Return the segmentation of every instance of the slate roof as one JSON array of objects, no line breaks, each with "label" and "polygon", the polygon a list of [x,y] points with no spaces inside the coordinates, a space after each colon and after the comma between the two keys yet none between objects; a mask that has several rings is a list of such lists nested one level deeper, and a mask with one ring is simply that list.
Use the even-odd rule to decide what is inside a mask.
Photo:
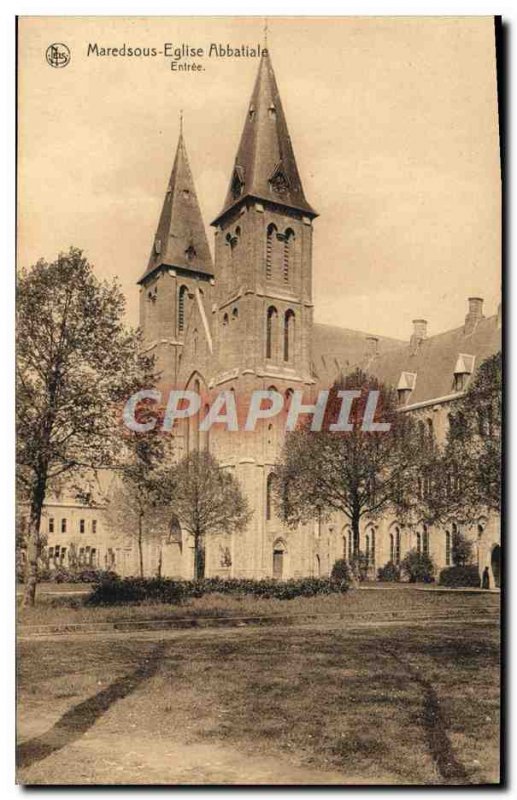
[{"label": "slate roof", "polygon": [[221,216],[247,196],[252,196],[303,211],[314,218],[316,213],[309,204],[305,197],[269,53],[265,50],[262,55],[258,73],[250,102],[225,201],[221,212],[213,224],[217,224]]},{"label": "slate roof", "polygon": [[[312,367],[314,376],[322,383],[331,384],[338,375],[349,373],[359,366],[363,368],[373,361],[369,348],[373,346],[368,340],[374,335],[341,327],[315,323],[313,327],[312,354]],[[376,335],[378,349],[381,354],[402,346],[403,341]]]},{"label": "slate roof", "polygon": [[[359,367],[369,373],[377,376],[383,383],[398,387],[403,372],[416,374],[414,388],[407,400],[407,406],[445,397],[454,393],[454,373],[458,363],[468,363],[475,371],[484,360],[501,349],[501,329],[496,315],[486,318],[482,316],[471,333],[467,333],[464,325],[449,331],[425,338],[417,344],[413,342],[402,343],[398,340],[379,337],[378,354],[373,356],[368,353],[367,334],[325,325],[314,324],[313,351],[313,362],[315,376],[321,384],[329,385],[342,372],[350,372]],[[473,364],[464,356],[474,356]]]},{"label": "slate roof", "polygon": [[213,276],[214,269],[188,158],[182,131],[180,133],[176,154],[146,272],[139,280],[140,284],[161,266],[176,267]]}]

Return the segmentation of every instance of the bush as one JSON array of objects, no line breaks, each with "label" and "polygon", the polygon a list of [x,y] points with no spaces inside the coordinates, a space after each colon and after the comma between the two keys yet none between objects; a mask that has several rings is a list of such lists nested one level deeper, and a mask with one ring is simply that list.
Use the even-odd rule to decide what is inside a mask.
[{"label": "bush", "polygon": [[351,584],[352,575],[350,566],[345,559],[338,559],[334,564],[331,573],[330,579],[333,581],[344,581]]},{"label": "bush", "polygon": [[420,553],[415,549],[408,552],[401,563],[401,570],[408,579],[410,583],[421,582],[428,583],[433,582],[436,569],[434,563],[428,554]]},{"label": "bush", "polygon": [[462,566],[454,566],[443,569],[440,573],[438,581],[440,585],[451,587],[480,587],[480,579],[478,567],[475,565],[464,565]]},{"label": "bush", "polygon": [[[41,564],[38,569],[38,578],[39,582],[61,583],[97,583],[103,579],[116,577],[115,573],[89,567],[66,568],[61,566],[51,569],[47,566]],[[23,569],[19,570],[17,565],[17,581],[23,583],[25,579],[25,574]]]},{"label": "bush", "polygon": [[196,581],[187,581],[162,578],[120,578],[111,576],[98,581],[86,602],[91,605],[138,604],[151,601],[159,603],[178,604],[188,599],[214,593],[229,595],[252,595],[257,597],[287,600],[299,597],[307,597],[345,592],[349,586],[348,580],[308,578],[284,581],[277,581],[270,579],[261,580],[209,578]]},{"label": "bush", "polygon": [[390,582],[396,582],[400,580],[400,568],[392,561],[388,561],[383,567],[379,568],[377,576],[379,581]]}]

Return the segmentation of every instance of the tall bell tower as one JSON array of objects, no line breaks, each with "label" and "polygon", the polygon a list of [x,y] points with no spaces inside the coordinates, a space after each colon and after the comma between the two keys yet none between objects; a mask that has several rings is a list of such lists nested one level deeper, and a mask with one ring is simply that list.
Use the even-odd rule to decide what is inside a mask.
[{"label": "tall bell tower", "polygon": [[214,271],[210,252],[185,145],[183,133],[181,128],[176,153],[146,271],[140,279],[140,326],[143,332],[145,351],[155,356],[155,370],[161,374],[161,382],[177,386],[182,351],[189,332],[189,320],[196,308],[203,309],[211,299]]},{"label": "tall bell tower", "polygon": [[214,338],[219,360],[228,369],[259,377],[300,382],[308,381],[311,373],[310,345],[312,320],[312,223],[317,214],[305,198],[270,57],[266,49],[262,56],[223,208],[212,224],[215,228],[216,302]]},{"label": "tall bell tower", "polygon": [[[216,358],[212,386],[214,390],[234,390],[238,412],[247,404],[253,389],[274,389],[286,396],[298,389],[311,396],[314,383],[311,366],[312,314],[312,225],[317,214],[305,198],[270,57],[264,50],[247,112],[223,209],[212,224],[215,228],[215,289],[212,310],[212,333]],[[233,470],[248,498],[254,515],[246,529],[232,536],[232,575],[252,577],[268,576],[293,577],[310,573],[310,532],[305,529],[290,533],[274,511],[272,496],[275,464],[283,441],[282,420],[278,417],[273,421],[265,420],[251,432],[214,436],[214,451],[222,464]],[[290,546],[294,536],[298,544]]]}]

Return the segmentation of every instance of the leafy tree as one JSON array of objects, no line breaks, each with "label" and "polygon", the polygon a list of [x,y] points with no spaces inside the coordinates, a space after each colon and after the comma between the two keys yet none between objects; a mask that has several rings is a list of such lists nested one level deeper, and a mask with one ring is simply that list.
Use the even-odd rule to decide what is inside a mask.
[{"label": "leafy tree", "polygon": [[501,443],[502,417],[502,362],[501,353],[496,353],[481,364],[463,398],[457,403],[449,416],[449,429],[434,487],[429,499],[430,514],[436,520],[445,520],[453,515],[467,523],[473,523],[482,514],[501,511],[501,472],[502,466]]},{"label": "leafy tree", "polygon": [[37,581],[37,564],[41,546],[39,533],[42,509],[48,491],[60,480],[76,477],[85,471],[113,465],[118,461],[122,406],[130,395],[140,387],[152,385],[152,361],[138,356],[139,340],[136,332],[126,329],[123,323],[125,301],[118,284],[99,280],[80,250],[72,248],[51,263],[41,260],[32,268],[20,273],[17,290],[17,477],[20,501],[28,503],[27,564],[24,604],[34,605]]},{"label": "leafy tree", "polygon": [[436,568],[434,563],[429,554],[421,553],[416,549],[412,549],[405,556],[401,563],[401,570],[407,576],[410,583],[421,582],[429,583],[434,579]]},{"label": "leafy tree", "polygon": [[[375,518],[393,509],[401,518],[423,511],[423,503],[416,490],[417,481],[423,465],[431,462],[434,457],[434,446],[428,439],[422,440],[419,428],[411,415],[399,411],[395,392],[359,370],[334,384],[330,391],[322,431],[311,431],[309,422],[302,423],[297,430],[288,435],[276,470],[278,478],[276,482],[277,504],[284,520],[293,527],[311,518],[328,517],[337,512],[342,512],[350,522],[353,534],[353,556],[359,558],[359,536],[361,520]],[[359,393],[353,402],[349,419],[353,430],[335,432],[329,426],[337,421],[341,407],[340,390],[354,390]],[[362,430],[369,394],[372,390],[379,393],[374,421],[389,423],[389,431]]]},{"label": "leafy tree", "polygon": [[206,451],[194,451],[182,459],[169,473],[168,489],[165,490],[165,495],[184,529],[191,533],[194,539],[194,575],[196,579],[204,578],[204,565],[205,543],[208,536],[238,531],[246,526],[251,518],[251,514],[248,503],[235,477],[229,472],[223,469],[212,455]]}]

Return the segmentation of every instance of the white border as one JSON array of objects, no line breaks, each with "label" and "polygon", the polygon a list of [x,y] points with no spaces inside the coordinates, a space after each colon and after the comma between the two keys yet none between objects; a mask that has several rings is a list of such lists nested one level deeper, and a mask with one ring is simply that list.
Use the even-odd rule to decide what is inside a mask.
[{"label": "white border", "polygon": [[[497,3],[471,0],[412,2],[386,2],[366,0],[338,4],[329,0],[302,0],[279,2],[275,0],[248,1],[224,0],[217,2],[185,0],[138,3],[131,0],[91,0],[87,3],[79,2],[72,7],[69,0],[14,2],[6,1],[1,9],[1,59],[4,78],[3,109],[1,133],[4,160],[3,171],[5,188],[1,213],[3,282],[0,294],[0,338],[3,371],[0,416],[3,424],[0,474],[3,546],[3,557],[0,561],[0,582],[3,648],[1,691],[3,696],[1,706],[3,723],[0,733],[0,778],[4,798],[18,796],[22,790],[14,785],[14,571],[13,567],[14,495],[14,295],[13,267],[15,256],[14,236],[15,218],[15,128],[14,119],[15,97],[15,15],[195,15],[236,15],[271,16],[336,15],[338,10],[344,15],[433,15],[486,15],[501,14],[510,28],[517,18],[516,4],[511,0],[501,0]],[[507,358],[507,371],[514,374],[516,346],[510,324],[512,314],[509,294],[511,265],[509,250],[506,268],[506,287],[507,299],[505,313],[511,357]],[[507,162],[507,207],[509,214],[507,221],[508,233],[515,225],[517,213],[510,202],[511,171]],[[517,736],[509,738],[506,770],[509,777],[517,750]],[[508,500],[517,493],[517,480],[516,471],[508,476]],[[509,52],[507,81],[510,87],[516,84],[514,62]],[[511,621],[515,603],[510,603],[508,588],[508,637],[516,631]],[[64,798],[75,790],[50,790],[46,792],[46,797]],[[513,719],[517,700],[509,693],[507,720]],[[510,429],[507,447],[513,452],[517,451],[515,429]],[[507,690],[511,681],[511,654],[508,648],[506,668]],[[515,131],[513,109],[507,107],[508,131]],[[286,790],[265,790],[257,794],[272,797],[278,796]],[[345,789],[348,797],[358,797],[364,793]],[[506,530],[507,546],[512,532],[507,519]],[[441,797],[454,796],[455,790],[441,791]],[[315,789],[303,794],[318,796],[322,790]],[[507,161],[515,136],[507,144]],[[99,788],[96,793],[108,797],[109,791]],[[137,795],[150,795],[150,789],[141,789]],[[510,411],[511,384],[507,406],[507,419]],[[506,566],[508,578],[514,573],[511,565]],[[411,794],[420,796],[425,790],[415,789]],[[507,517],[511,509],[508,501]]]}]

